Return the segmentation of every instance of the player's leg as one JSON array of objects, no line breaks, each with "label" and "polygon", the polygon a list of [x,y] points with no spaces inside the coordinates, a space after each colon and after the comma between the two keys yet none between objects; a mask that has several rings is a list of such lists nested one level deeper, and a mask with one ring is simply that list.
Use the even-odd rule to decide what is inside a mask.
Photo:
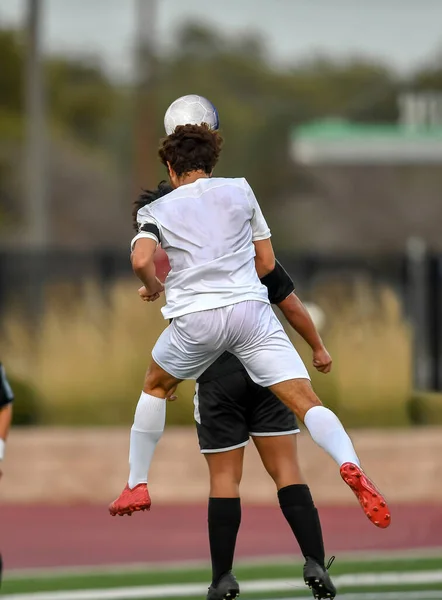
[{"label": "player's leg", "polygon": [[311,387],[310,381],[300,379],[284,381],[269,387],[273,392],[283,402],[303,421],[314,441],[320,446],[336,461],[340,468],[341,477],[353,491],[366,515],[372,523],[379,527],[384,528],[388,527],[391,521],[390,511],[383,496],[373,483],[365,474],[360,467],[360,463],[351,440],[340,421],[334,413],[322,405]]},{"label": "player's leg", "polygon": [[227,597],[234,598],[239,594],[239,586],[232,572],[237,536],[241,521],[241,508],[239,486],[242,477],[244,446],[234,450],[218,453],[205,454],[210,474],[210,494],[208,506],[208,527],[211,559],[212,565],[212,582],[207,596],[207,600],[222,600]]},{"label": "player's leg", "polygon": [[[324,406],[313,391],[308,373],[302,361],[270,307],[259,302],[247,302],[235,306],[236,310],[234,316],[240,325],[236,342],[231,351],[241,360],[253,381],[263,387],[267,387],[303,421],[314,441],[326,451],[339,465],[342,477],[355,493],[365,513],[374,524],[380,527],[387,527],[390,522],[390,513],[384,498],[360,468],[360,463],[350,438],[336,415]],[[253,322],[258,325],[253,330]]]},{"label": "player's leg", "polygon": [[339,420],[333,412],[324,406],[314,392],[309,379],[292,379],[270,386],[271,391],[294,412],[299,419],[303,421],[314,441],[319,445],[341,466],[348,461],[359,466],[359,459],[355,451],[351,440]]},{"label": "player's leg", "polygon": [[[306,426],[315,442],[330,454],[339,465],[349,462],[359,465],[359,461],[350,439],[336,416],[328,409],[324,407],[312,389],[308,372],[299,355],[291,343],[269,305],[255,302],[244,308],[252,313],[252,319],[257,325],[255,329],[246,318],[247,314],[242,319],[244,341],[235,347],[234,352],[243,363],[251,378],[258,385],[269,388]],[[239,313],[241,307],[237,304]],[[255,335],[251,338],[253,331]]]},{"label": "player's leg", "polygon": [[241,519],[241,509],[239,487],[242,475],[244,447],[250,441],[245,416],[245,407],[237,400],[247,392],[246,372],[242,369],[238,372],[231,372],[221,378],[197,384],[194,402],[198,439],[201,451],[207,460],[210,476],[210,490],[208,508],[208,528],[212,567],[212,581],[207,598],[211,600],[222,600],[230,594],[229,598],[235,598],[239,591],[239,587],[232,573],[233,561],[237,536]]},{"label": "player's leg", "polygon": [[302,477],[297,456],[296,434],[266,437],[262,436],[253,436],[253,440],[266,470],[275,483],[281,508],[297,540],[305,558],[311,557],[324,566],[325,559],[324,548],[320,523],[309,489]]},{"label": "player's leg", "polygon": [[309,488],[302,478],[297,456],[296,434],[266,437],[262,436],[253,436],[253,440],[262,460],[264,466],[275,483],[281,510],[295,536],[305,560],[303,576],[306,584],[310,587],[315,598],[334,598],[336,594],[336,589],[331,580],[326,568],[324,546],[320,519]]},{"label": "player's leg", "polygon": [[129,475],[127,484],[120,496],[108,507],[111,515],[130,515],[136,511],[150,510],[151,502],[147,486],[149,472],[155,449],[164,431],[166,414],[166,399],[180,381],[166,372],[153,361],[146,374],[144,386],[136,407],[133,424],[130,432]]},{"label": "player's leg", "polygon": [[336,590],[325,567],[325,553],[320,520],[308,486],[304,482],[298,460],[297,441],[298,426],[294,414],[267,389],[256,385],[249,379],[248,412],[248,420],[249,430],[264,466],[275,483],[281,509],[296,538],[302,553],[305,557],[304,574],[305,583],[313,589],[313,595],[319,598],[334,598]]},{"label": "player's leg", "polygon": [[161,334],[152,352],[152,360],[146,375],[143,389],[135,413],[134,422],[131,430],[129,455],[130,471],[128,482],[120,496],[108,507],[111,515],[131,515],[134,511],[149,510],[151,503],[147,487],[148,473],[156,446],[164,430],[166,410],[166,400],[182,379],[196,379],[223,351],[219,341],[223,331],[222,315],[217,314],[213,311],[204,311],[175,319]]}]

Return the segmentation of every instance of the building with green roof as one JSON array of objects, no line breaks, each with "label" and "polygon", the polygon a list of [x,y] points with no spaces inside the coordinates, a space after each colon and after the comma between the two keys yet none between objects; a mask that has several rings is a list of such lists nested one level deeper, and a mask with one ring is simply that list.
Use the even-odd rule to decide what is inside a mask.
[{"label": "building with green roof", "polygon": [[299,127],[293,131],[291,142],[291,154],[296,161],[306,165],[333,164],[339,165],[364,164],[370,165],[407,164],[413,165],[442,163],[442,127],[414,127],[392,124],[355,124],[342,120],[333,119],[310,123]]}]

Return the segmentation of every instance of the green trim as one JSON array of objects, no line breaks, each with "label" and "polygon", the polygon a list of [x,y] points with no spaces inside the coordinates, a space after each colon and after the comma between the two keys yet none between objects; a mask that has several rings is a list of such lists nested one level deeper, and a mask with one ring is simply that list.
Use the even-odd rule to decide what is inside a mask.
[{"label": "green trim", "polygon": [[442,127],[427,129],[411,130],[401,125],[391,124],[375,124],[351,123],[347,121],[338,119],[330,119],[328,120],[315,121],[301,126],[293,130],[292,137],[298,141],[306,140],[319,141],[379,140],[386,139],[390,139],[408,141],[419,141],[442,140]]}]

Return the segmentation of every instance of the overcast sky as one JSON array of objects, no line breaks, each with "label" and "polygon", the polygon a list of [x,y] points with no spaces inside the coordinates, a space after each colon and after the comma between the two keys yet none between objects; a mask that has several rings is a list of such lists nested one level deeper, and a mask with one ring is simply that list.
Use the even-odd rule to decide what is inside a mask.
[{"label": "overcast sky", "polygon": [[[321,50],[339,58],[349,54],[368,55],[381,58],[403,72],[408,72],[442,49],[442,0],[219,0],[215,2],[207,0],[158,0],[157,35],[166,47],[172,42],[174,32],[181,22],[192,20],[207,23],[232,34],[248,29],[260,32],[266,41],[271,55],[276,62],[295,61]],[[130,75],[132,67],[131,51],[135,26],[135,0],[43,0],[45,47],[48,51],[95,55],[101,58],[111,72],[120,77]],[[0,20],[2,24],[20,24],[27,0],[0,0]]]}]

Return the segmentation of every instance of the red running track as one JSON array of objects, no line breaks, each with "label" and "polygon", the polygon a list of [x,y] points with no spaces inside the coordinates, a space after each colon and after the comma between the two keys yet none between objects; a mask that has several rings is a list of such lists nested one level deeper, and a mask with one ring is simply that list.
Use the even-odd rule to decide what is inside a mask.
[{"label": "red running track", "polygon": [[[110,517],[105,506],[80,506],[66,507],[30,506],[16,507],[0,505],[0,548],[7,568],[65,567],[74,566],[173,561],[208,560],[208,544],[206,536],[206,508],[202,506],[159,506],[149,513],[136,514],[131,517]],[[345,551],[396,550],[433,547],[442,547],[442,506],[402,506],[393,507],[391,526],[386,530],[380,530],[372,525],[358,507],[323,507],[320,511],[328,555]],[[251,557],[299,553],[287,524],[277,507],[247,506],[243,508],[243,519],[238,541],[237,557]]]}]

